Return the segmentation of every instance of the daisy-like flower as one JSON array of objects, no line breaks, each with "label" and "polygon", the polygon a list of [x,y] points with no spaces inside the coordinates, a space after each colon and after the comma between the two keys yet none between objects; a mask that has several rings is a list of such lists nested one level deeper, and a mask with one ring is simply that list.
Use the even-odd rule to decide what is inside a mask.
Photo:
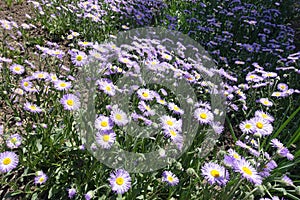
[{"label": "daisy-like flower", "polygon": [[85,200],[91,200],[94,196],[94,192],[92,191],[90,191],[85,194],[84,195]]},{"label": "daisy-like flower", "polygon": [[257,101],[265,106],[269,107],[273,106],[273,103],[267,98],[262,98]]},{"label": "daisy-like flower", "polygon": [[99,116],[95,121],[95,125],[96,129],[100,130],[101,131],[108,131],[112,129],[113,127],[113,122],[110,118],[103,115],[99,115]]},{"label": "daisy-like flower", "polygon": [[20,84],[21,84],[22,89],[23,89],[28,92],[28,90],[29,92],[32,87],[32,82],[29,81],[31,80],[29,80],[26,78],[22,80]]},{"label": "daisy-like flower", "polygon": [[273,72],[266,72],[261,75],[265,78],[273,78],[277,77],[277,73]]},{"label": "daisy-like flower", "polygon": [[173,186],[177,185],[179,182],[179,180],[177,176],[176,175],[169,171],[164,171],[162,174],[162,181],[166,182],[168,185]]},{"label": "daisy-like flower", "polygon": [[215,133],[220,134],[224,131],[224,127],[221,123],[217,121],[218,122],[213,121],[211,124],[211,126],[215,132]]},{"label": "daisy-like flower", "polygon": [[33,103],[26,102],[24,106],[24,109],[30,112],[34,113],[38,113],[42,112],[42,109],[37,106],[36,104],[31,104]]},{"label": "daisy-like flower", "polygon": [[212,162],[208,162],[210,163],[205,163],[203,167],[201,168],[202,174],[205,178],[210,184],[214,184],[216,183],[221,186],[226,185],[229,179],[229,174],[227,170],[224,167]]},{"label": "daisy-like flower", "polygon": [[117,169],[117,170],[111,173],[110,176],[109,180],[112,191],[116,192],[118,194],[122,194],[126,192],[130,189],[131,185],[131,178],[128,172],[122,169]]},{"label": "daisy-like flower", "polygon": [[162,55],[161,55],[163,59],[168,60],[168,61],[172,60],[172,56],[166,53],[162,53]]},{"label": "daisy-like flower", "polygon": [[249,120],[247,120],[245,121],[241,123],[240,123],[239,127],[242,131],[242,132],[247,134],[249,133],[253,133],[255,129],[253,123]]},{"label": "daisy-like flower", "polygon": [[109,80],[102,80],[98,82],[99,85],[99,89],[103,91],[105,93],[111,96],[114,96],[116,92],[116,86]]},{"label": "daisy-like flower", "polygon": [[148,105],[143,101],[141,101],[140,103],[139,101],[138,108],[143,112],[144,116],[151,116],[155,115],[155,110],[151,109],[149,105]]},{"label": "daisy-like flower", "polygon": [[293,160],[294,158],[294,157],[289,151],[278,139],[275,138],[271,140],[271,145],[276,148],[277,148],[277,153],[281,156],[285,157],[289,160]]},{"label": "daisy-like flower", "polygon": [[12,64],[14,65],[11,65],[10,69],[13,74],[23,74],[25,71],[24,67],[22,65],[16,64]]},{"label": "daisy-like flower", "polygon": [[202,124],[207,124],[213,121],[213,117],[214,119],[212,112],[211,113],[208,109],[204,108],[197,108],[194,113],[194,117]]},{"label": "daisy-like flower", "polygon": [[256,111],[255,114],[255,116],[261,118],[270,122],[273,122],[274,121],[274,117],[272,117],[269,113],[262,111]]},{"label": "daisy-like flower", "polygon": [[287,95],[283,92],[280,92],[276,91],[272,93],[271,96],[273,97],[277,97],[277,98],[281,97],[285,97]]},{"label": "daisy-like flower", "polygon": [[71,82],[67,82],[62,80],[59,80],[54,82],[54,86],[57,90],[61,91],[65,91],[71,88]]},{"label": "daisy-like flower", "polygon": [[249,82],[258,82],[263,80],[263,78],[255,74],[248,74],[246,77],[246,81]]},{"label": "daisy-like flower", "polygon": [[32,76],[36,79],[47,79],[49,75],[47,72],[38,71],[34,73],[33,74]]},{"label": "daisy-like flower", "polygon": [[14,134],[10,136],[6,141],[7,146],[12,149],[17,148],[21,145],[22,141],[22,137],[18,134]]},{"label": "daisy-like flower", "polygon": [[80,101],[78,97],[73,94],[66,94],[61,98],[60,102],[63,106],[65,110],[76,110],[80,108]]},{"label": "daisy-like flower", "polygon": [[176,104],[171,102],[171,103],[168,104],[168,108],[176,114],[180,114],[180,115],[184,114],[184,111],[177,106]]},{"label": "daisy-like flower", "polygon": [[68,198],[72,199],[76,194],[76,192],[77,192],[75,188],[68,188],[67,190],[68,194]]},{"label": "daisy-like flower", "polygon": [[92,46],[94,44],[92,42],[82,41],[84,42],[80,41],[78,43],[79,46],[86,47]]},{"label": "daisy-like flower", "polygon": [[87,56],[84,52],[80,51],[72,53],[71,58],[72,63],[76,66],[79,66],[80,67],[84,65],[85,64],[86,64],[88,56],[87,58]]},{"label": "daisy-like flower", "polygon": [[18,155],[13,152],[5,151],[7,152],[4,152],[0,153],[0,172],[5,173],[10,171],[16,167],[17,167],[17,166],[19,162]]},{"label": "daisy-like flower", "polygon": [[148,89],[139,89],[137,92],[138,97],[142,100],[153,100],[154,96],[154,92]]},{"label": "daisy-like flower", "polygon": [[290,186],[294,185],[292,180],[286,175],[285,174],[282,178],[282,180],[286,185]]},{"label": "daisy-like flower", "polygon": [[162,115],[164,116],[160,117],[161,125],[162,123],[162,128],[166,130],[166,129],[169,130],[169,129],[178,130],[180,131],[181,130],[182,122],[181,120],[177,120],[177,119],[166,115]]},{"label": "daisy-like flower", "polygon": [[287,91],[288,89],[288,85],[284,83],[280,83],[277,85],[277,89],[281,90],[282,91]]},{"label": "daisy-like flower", "polygon": [[163,99],[158,96],[156,99],[157,103],[161,104],[162,105],[167,105],[167,102]]},{"label": "daisy-like flower", "polygon": [[256,185],[258,185],[262,184],[262,178],[257,172],[253,166],[246,160],[245,159],[241,159],[236,162],[234,166],[235,171],[241,173],[242,176],[249,181]]},{"label": "daisy-like flower", "polygon": [[182,139],[182,136],[178,130],[170,128],[171,129],[165,129],[164,131],[164,135],[169,138],[173,141],[175,141],[173,142],[179,141],[177,142],[182,141],[183,137]]},{"label": "daisy-like flower", "polygon": [[50,81],[54,83],[55,82],[59,80],[56,74],[51,73],[51,75],[50,73],[48,77],[49,81]]},{"label": "daisy-like flower", "polygon": [[224,158],[224,163],[229,166],[233,166],[237,160],[243,159],[242,158],[235,150],[231,149],[228,150],[228,155],[225,155]]},{"label": "daisy-like flower", "polygon": [[255,117],[250,120],[254,126],[254,132],[255,134],[259,134],[263,136],[268,135],[270,135],[273,131],[273,127],[268,121],[263,119],[264,118],[257,117]]},{"label": "daisy-like flower", "polygon": [[42,171],[38,171],[37,173],[36,171],[36,177],[34,179],[35,184],[40,184],[40,185],[46,182],[48,178],[46,174]]},{"label": "daisy-like flower", "polygon": [[116,107],[113,107],[111,113],[110,117],[113,122],[119,126],[125,126],[129,121],[129,120],[125,112],[120,109]]},{"label": "daisy-like flower", "polygon": [[111,148],[111,147],[114,143],[116,139],[116,135],[114,131],[112,130],[108,130],[110,131],[101,132],[101,131],[97,133],[96,134],[96,141],[102,148],[107,149]]},{"label": "daisy-like flower", "polygon": [[279,149],[285,148],[284,147],[284,145],[277,139],[275,138],[271,140],[271,145],[276,148]]},{"label": "daisy-like flower", "polygon": [[273,160],[270,160],[267,164],[263,166],[262,171],[259,172],[259,175],[265,178],[266,177],[270,176],[270,172],[277,167],[277,163]]}]

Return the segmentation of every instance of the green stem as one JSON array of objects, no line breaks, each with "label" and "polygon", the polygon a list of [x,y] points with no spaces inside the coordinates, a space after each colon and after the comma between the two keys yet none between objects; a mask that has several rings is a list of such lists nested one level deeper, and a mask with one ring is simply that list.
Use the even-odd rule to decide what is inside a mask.
[{"label": "green stem", "polygon": [[243,180],[241,177],[238,182],[236,182],[235,186],[233,188],[230,192],[228,196],[226,196],[228,197],[224,199],[226,200],[232,199],[233,196],[234,198],[234,194],[238,187],[241,183]]},{"label": "green stem", "polygon": [[237,140],[238,140],[235,134],[231,123],[227,115],[226,118],[226,122],[227,122],[229,126],[230,132],[234,140],[235,143]]}]

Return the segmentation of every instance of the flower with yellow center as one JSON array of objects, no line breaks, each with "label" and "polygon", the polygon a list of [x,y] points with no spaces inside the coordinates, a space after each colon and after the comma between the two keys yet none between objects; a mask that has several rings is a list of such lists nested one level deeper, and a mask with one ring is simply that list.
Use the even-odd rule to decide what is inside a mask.
[{"label": "flower with yellow center", "polygon": [[247,173],[246,174],[251,176],[252,174],[252,173],[251,169],[245,166],[243,167],[242,168],[243,172]]},{"label": "flower with yellow center", "polygon": [[66,102],[68,106],[73,106],[74,104],[74,100],[70,99],[69,98]]},{"label": "flower with yellow center", "polygon": [[174,125],[174,122],[170,120],[167,120],[166,124],[167,122],[167,125],[172,126]]},{"label": "flower with yellow center", "polygon": [[83,60],[83,56],[81,55],[77,55],[76,58],[77,61],[82,61]]},{"label": "flower with yellow center", "polygon": [[64,87],[63,88],[67,86],[68,85],[64,82],[61,82],[60,85],[60,87]]},{"label": "flower with yellow center", "polygon": [[262,122],[257,122],[256,125],[257,128],[262,129],[264,126]]},{"label": "flower with yellow center", "polygon": [[220,176],[220,172],[218,170],[214,169],[212,170],[211,170],[210,174],[215,178],[219,178]]},{"label": "flower with yellow center", "polygon": [[142,95],[143,97],[148,98],[149,97],[149,93],[147,92],[143,92]]},{"label": "flower with yellow center", "polygon": [[198,116],[202,119],[206,119],[207,118],[207,114],[206,113],[202,113]]},{"label": "flower with yellow center", "polygon": [[116,180],[116,184],[119,185],[119,186],[124,184],[124,178],[122,177],[117,177]]},{"label": "flower with yellow center", "polygon": [[102,121],[101,124],[102,127],[107,127],[108,126],[108,122],[106,121]]},{"label": "flower with yellow center", "polygon": [[11,164],[12,161],[11,158],[7,157],[8,158],[4,158],[2,162],[3,165],[7,165]]},{"label": "flower with yellow center", "polygon": [[103,137],[103,141],[108,142],[110,140],[110,136],[108,134],[104,134]]},{"label": "flower with yellow center", "polygon": [[115,117],[116,117],[117,120],[122,120],[122,115],[118,113],[117,113]]}]

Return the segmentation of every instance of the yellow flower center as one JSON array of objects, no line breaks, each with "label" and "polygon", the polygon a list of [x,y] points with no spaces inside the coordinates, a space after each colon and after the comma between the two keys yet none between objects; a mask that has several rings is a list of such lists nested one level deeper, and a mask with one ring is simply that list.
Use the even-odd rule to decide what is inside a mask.
[{"label": "yellow flower center", "polygon": [[44,78],[44,75],[42,74],[38,74],[38,76],[36,77],[40,78]]},{"label": "yellow flower center", "polygon": [[150,96],[149,95],[147,92],[143,92],[142,95],[142,96],[146,98]]},{"label": "yellow flower center", "polygon": [[117,120],[121,120],[122,118],[121,114],[116,114],[116,116],[115,116]]},{"label": "yellow flower center", "polygon": [[111,87],[110,86],[106,86],[106,88],[104,88],[108,91],[111,91]]},{"label": "yellow flower center", "polygon": [[146,110],[150,111],[152,109],[148,106],[145,106]]},{"label": "yellow flower center", "polygon": [[250,79],[254,79],[256,77],[254,75],[250,75],[249,77]]},{"label": "yellow flower center", "polygon": [[170,134],[173,136],[176,136],[177,134],[174,130],[170,130]]},{"label": "yellow flower center", "polygon": [[250,129],[252,126],[250,124],[246,124],[245,127],[246,129]]},{"label": "yellow flower center", "polygon": [[174,124],[171,120],[167,120],[167,124],[170,126],[173,126]]},{"label": "yellow flower center", "polygon": [[32,105],[31,105],[28,107],[32,110],[36,110],[36,106]]},{"label": "yellow flower center", "polygon": [[163,56],[167,59],[171,59],[171,57],[172,56],[168,55]]},{"label": "yellow flower center", "polygon": [[101,124],[102,127],[107,127],[108,126],[108,122],[106,121],[102,121]]},{"label": "yellow flower center", "polygon": [[13,161],[9,158],[5,158],[2,163],[5,165],[8,165]]},{"label": "yellow flower center", "polygon": [[76,58],[77,61],[82,61],[83,57],[81,55],[77,55]]},{"label": "yellow flower center", "polygon": [[236,159],[239,159],[241,157],[239,155],[235,153],[234,155],[233,153],[233,157]]},{"label": "yellow flower center", "polygon": [[265,115],[263,112],[262,117],[265,119],[268,117],[266,113]]},{"label": "yellow flower center", "polygon": [[257,128],[262,129],[263,127],[263,123],[259,122],[257,122],[256,125]]},{"label": "yellow flower center", "polygon": [[22,69],[19,67],[15,67],[15,71],[20,71]]},{"label": "yellow flower center", "polygon": [[168,176],[167,178],[169,182],[173,182],[174,180],[175,179],[171,176]]},{"label": "yellow flower center", "polygon": [[42,182],[46,179],[44,177],[40,177],[39,180],[39,182]]},{"label": "yellow flower center", "polygon": [[164,104],[166,102],[163,100],[159,100],[160,103]]},{"label": "yellow flower center", "polygon": [[124,181],[124,178],[120,177],[116,178],[116,184],[119,185],[123,185]]},{"label": "yellow flower center", "polygon": [[215,178],[221,177],[220,176],[220,172],[218,170],[212,169],[214,170],[211,170],[210,174]]},{"label": "yellow flower center", "polygon": [[247,173],[246,174],[251,176],[252,175],[252,171],[247,167],[245,166],[243,167],[242,168],[243,172]]},{"label": "yellow flower center", "polygon": [[179,111],[179,107],[178,106],[174,106],[174,110],[177,111]]},{"label": "yellow flower center", "polygon": [[29,86],[29,83],[28,82],[24,82],[23,84],[25,87]]},{"label": "yellow flower center", "polygon": [[11,138],[10,142],[14,144],[17,142],[17,138],[16,137],[12,137],[14,138]]},{"label": "yellow flower center", "polygon": [[52,76],[51,78],[54,82],[55,80],[56,82],[57,78],[56,76]]},{"label": "yellow flower center", "polygon": [[269,103],[269,102],[265,100],[263,103],[263,104],[268,105]]},{"label": "yellow flower center", "polygon": [[64,83],[60,83],[61,88],[62,87],[66,87],[67,85],[67,84],[63,82]]},{"label": "yellow flower center", "polygon": [[202,113],[199,115],[201,119],[206,119],[207,118],[207,114],[206,113]]},{"label": "yellow flower center", "polygon": [[103,136],[103,141],[108,142],[110,138],[110,136],[106,134],[104,135]]},{"label": "yellow flower center", "polygon": [[125,63],[129,63],[129,59],[125,58],[121,60]]},{"label": "yellow flower center", "polygon": [[74,101],[72,99],[68,99],[66,102],[68,106],[73,106],[74,105]]}]

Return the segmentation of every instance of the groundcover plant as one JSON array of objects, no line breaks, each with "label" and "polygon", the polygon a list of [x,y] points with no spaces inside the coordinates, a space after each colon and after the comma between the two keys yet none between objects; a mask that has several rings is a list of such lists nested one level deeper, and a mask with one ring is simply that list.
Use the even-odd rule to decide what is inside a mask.
[{"label": "groundcover plant", "polygon": [[0,110],[0,199],[196,199],[262,199],[300,199],[300,102],[300,48],[299,43],[300,3],[292,0],[263,1],[259,0],[192,0],[188,1],[166,0],[36,0],[5,0],[0,2]]}]

